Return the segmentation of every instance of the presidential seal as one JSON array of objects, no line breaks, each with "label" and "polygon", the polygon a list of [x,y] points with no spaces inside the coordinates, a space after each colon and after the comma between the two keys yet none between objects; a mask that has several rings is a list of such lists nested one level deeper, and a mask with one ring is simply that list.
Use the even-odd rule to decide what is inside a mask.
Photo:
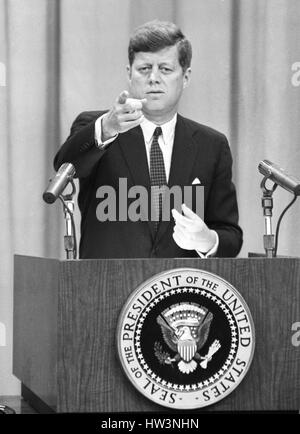
[{"label": "presidential seal", "polygon": [[158,404],[176,409],[193,409],[208,406],[226,397],[239,385],[249,369],[253,356],[255,341],[254,326],[248,306],[237,290],[228,282],[216,275],[197,269],[181,268],[160,273],[140,285],[131,295],[124,306],[119,318],[117,333],[118,352],[123,369],[131,382],[145,396]]}]

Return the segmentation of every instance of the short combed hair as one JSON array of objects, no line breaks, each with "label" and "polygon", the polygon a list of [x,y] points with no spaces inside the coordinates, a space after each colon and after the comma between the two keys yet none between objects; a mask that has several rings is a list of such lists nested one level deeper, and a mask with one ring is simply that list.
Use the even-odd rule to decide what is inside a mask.
[{"label": "short combed hair", "polygon": [[131,36],[128,49],[129,64],[132,65],[136,53],[141,52],[156,52],[164,48],[177,45],[178,49],[178,59],[183,71],[184,71],[191,66],[192,50],[191,43],[186,38],[180,29],[174,23],[156,20],[155,20],[146,23],[138,27]]}]

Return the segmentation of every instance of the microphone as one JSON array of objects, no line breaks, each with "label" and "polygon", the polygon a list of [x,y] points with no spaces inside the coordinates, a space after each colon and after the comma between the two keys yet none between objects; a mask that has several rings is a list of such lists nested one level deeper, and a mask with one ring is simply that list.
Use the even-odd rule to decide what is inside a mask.
[{"label": "microphone", "polygon": [[62,192],[65,188],[68,183],[75,175],[75,170],[74,166],[70,163],[65,163],[61,165],[53,179],[51,179],[47,188],[43,194],[43,198],[46,203],[51,204],[55,202],[58,197]]},{"label": "microphone", "polygon": [[293,176],[288,174],[281,168],[277,165],[273,163],[268,160],[264,160],[259,163],[258,168],[260,173],[267,177],[275,183],[279,185],[283,188],[297,196],[300,195],[300,181]]}]

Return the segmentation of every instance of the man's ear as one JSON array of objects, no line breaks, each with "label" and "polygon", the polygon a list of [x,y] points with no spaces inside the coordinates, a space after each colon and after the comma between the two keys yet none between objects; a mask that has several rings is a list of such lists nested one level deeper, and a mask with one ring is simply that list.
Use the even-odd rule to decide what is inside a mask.
[{"label": "man's ear", "polygon": [[185,88],[189,85],[191,78],[191,72],[192,72],[190,67],[188,68],[187,68],[183,75],[184,75],[183,80],[183,87]]},{"label": "man's ear", "polygon": [[131,81],[131,71],[132,73],[131,69],[131,66],[129,65],[126,66],[127,76],[128,80]]}]

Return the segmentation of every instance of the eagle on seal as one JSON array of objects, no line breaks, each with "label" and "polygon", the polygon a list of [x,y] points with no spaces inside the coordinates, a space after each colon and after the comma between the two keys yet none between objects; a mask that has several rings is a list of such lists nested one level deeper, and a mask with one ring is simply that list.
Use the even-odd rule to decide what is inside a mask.
[{"label": "eagle on seal", "polygon": [[160,326],[164,340],[171,350],[176,353],[175,357],[166,361],[167,363],[178,362],[178,368],[183,373],[188,374],[194,371],[197,367],[197,362],[203,358],[198,354],[206,342],[208,337],[213,314],[204,307],[191,303],[177,303],[157,316],[157,322]]}]

